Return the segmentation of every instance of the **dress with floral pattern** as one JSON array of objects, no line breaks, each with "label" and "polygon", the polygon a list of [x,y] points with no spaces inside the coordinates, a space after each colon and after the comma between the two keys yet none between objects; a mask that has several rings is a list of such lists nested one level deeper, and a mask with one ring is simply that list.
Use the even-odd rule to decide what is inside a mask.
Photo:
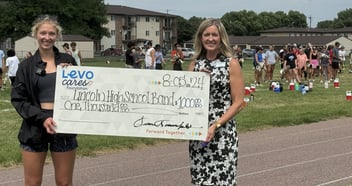
[{"label": "dress with floral pattern", "polygon": [[[238,135],[236,129],[236,120],[232,119],[226,123],[216,131],[214,138],[209,142],[207,146],[202,145],[202,141],[190,141],[189,146],[189,153],[191,165],[190,169],[192,181],[193,184],[198,185],[211,185],[222,186],[235,185],[236,183],[238,152]],[[209,126],[220,118],[230,106],[232,102],[230,93],[229,72],[229,66],[230,58],[220,57],[214,61],[202,60],[197,60],[195,66],[194,71],[200,71],[200,69],[205,68],[210,69],[211,71],[209,103],[209,113],[208,124]]]}]

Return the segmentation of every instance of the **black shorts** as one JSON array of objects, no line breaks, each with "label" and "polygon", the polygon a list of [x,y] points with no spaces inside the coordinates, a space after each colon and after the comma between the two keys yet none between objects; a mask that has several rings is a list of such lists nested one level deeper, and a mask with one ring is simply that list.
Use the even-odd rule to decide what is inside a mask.
[{"label": "black shorts", "polygon": [[334,69],[338,69],[339,67],[339,63],[337,62],[332,62],[332,68]]},{"label": "black shorts", "polygon": [[286,66],[288,67],[287,68],[289,67],[289,69],[295,69],[296,67],[296,65],[294,64],[290,64]]},{"label": "black shorts", "polygon": [[0,70],[0,76],[3,72],[2,68],[1,67]]},{"label": "black shorts", "polygon": [[160,63],[156,63],[156,69],[162,69],[162,64]]},{"label": "black shorts", "polygon": [[[77,148],[78,146],[77,140],[76,138],[76,134],[56,134],[52,135],[47,133],[45,133],[45,137],[41,139],[40,144],[30,145],[32,144],[25,144],[21,143],[20,146],[25,150],[32,152],[47,152],[50,148],[50,151],[55,152],[64,152],[71,151]],[[54,111],[50,110],[42,110],[47,113],[48,113],[52,116]]]},{"label": "black shorts", "polygon": [[55,152],[65,152],[75,150],[78,146],[77,139],[76,141],[76,136],[63,134],[53,134],[55,135],[50,135],[47,143],[43,143],[39,146],[40,145],[32,146],[30,145],[20,144],[21,148],[27,151],[34,152],[47,152],[50,148],[50,151]]}]

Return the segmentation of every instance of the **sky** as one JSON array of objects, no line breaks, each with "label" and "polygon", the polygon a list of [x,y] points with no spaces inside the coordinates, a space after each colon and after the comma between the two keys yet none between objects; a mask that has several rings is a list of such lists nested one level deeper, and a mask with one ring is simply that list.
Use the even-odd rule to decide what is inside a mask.
[{"label": "sky", "polygon": [[318,22],[326,20],[332,20],[337,17],[337,13],[352,7],[352,0],[105,0],[105,3],[112,5],[120,5],[164,13],[167,13],[180,16],[188,20],[191,16],[210,18],[221,18],[226,12],[245,10],[249,11],[251,10],[257,13],[257,14],[265,11],[268,12],[284,11],[286,13],[291,10],[299,11],[307,16],[308,27],[310,23],[308,17],[311,17],[311,27],[315,27]]}]

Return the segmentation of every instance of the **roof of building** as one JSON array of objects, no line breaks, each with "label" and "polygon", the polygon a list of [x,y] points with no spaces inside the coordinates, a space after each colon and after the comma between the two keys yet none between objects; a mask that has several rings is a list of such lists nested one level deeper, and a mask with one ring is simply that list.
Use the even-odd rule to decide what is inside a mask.
[{"label": "roof of building", "polygon": [[[291,36],[282,36],[278,37],[270,36],[236,36],[230,35],[229,38],[230,44],[233,45],[237,44],[240,45],[248,45],[257,46],[262,45],[266,46],[271,45],[283,46],[287,44],[291,44],[295,43],[298,44],[305,45],[308,43],[319,46],[326,45],[326,44],[334,41],[342,37],[343,36],[301,36],[297,37]],[[193,43],[194,41],[195,40],[190,40],[186,42],[184,43]]]},{"label": "roof of building", "polygon": [[320,28],[307,28],[289,27],[282,27],[278,28],[261,31],[261,33],[328,33],[345,32],[351,32],[352,34],[352,27],[348,27],[336,29]]},{"label": "roof of building", "polygon": [[352,27],[345,27],[343,28],[335,29],[334,31],[339,33],[342,32],[344,33],[348,32],[352,33]]},{"label": "roof of building", "polygon": [[152,16],[171,17],[177,17],[179,16],[175,15],[164,13],[152,11],[141,9],[129,7],[121,5],[107,5],[107,14],[121,15],[140,16]]},{"label": "roof of building", "polygon": [[278,37],[266,36],[229,36],[230,43],[233,45],[234,44],[243,44],[256,46],[261,45],[285,45],[289,43],[293,44],[293,43],[305,45],[308,43],[319,46],[324,45],[325,45],[338,39],[343,36],[302,36],[296,37],[282,36]]},{"label": "roof of building", "polygon": [[93,40],[89,38],[82,35],[63,35],[62,41],[91,41]]},{"label": "roof of building", "polygon": [[248,44],[256,41],[261,39],[262,38],[267,36],[236,36],[230,35],[229,38],[229,40],[231,44],[235,43],[240,44]]}]

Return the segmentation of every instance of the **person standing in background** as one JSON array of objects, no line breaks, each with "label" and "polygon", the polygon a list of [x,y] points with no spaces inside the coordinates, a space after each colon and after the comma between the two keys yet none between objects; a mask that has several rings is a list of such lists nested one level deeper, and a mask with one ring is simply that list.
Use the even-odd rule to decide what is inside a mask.
[{"label": "person standing in background", "polygon": [[244,97],[244,81],[241,68],[238,62],[238,59],[233,57],[233,53],[229,43],[229,39],[224,26],[219,19],[206,19],[200,25],[195,35],[195,39],[194,43],[195,49],[195,60],[190,63],[188,70],[205,73],[209,73],[210,79],[209,104],[208,127],[208,132],[204,142],[200,141],[192,140],[189,143],[190,171],[192,184],[197,185],[232,186],[236,185],[238,150],[238,134],[236,129],[237,123],[234,117],[241,111]]},{"label": "person standing in background", "polygon": [[237,46],[235,46],[234,48],[233,46],[234,56],[235,57],[237,57],[240,65],[242,70],[243,66],[244,60],[241,47]]},{"label": "person standing in background", "polygon": [[158,43],[157,46],[156,44],[154,48],[155,50],[155,55],[156,65],[156,69],[160,69],[159,70],[163,69],[163,64],[165,64],[165,59],[164,61],[162,50],[161,52],[161,47]]},{"label": "person standing in background", "polygon": [[349,65],[349,72],[352,73],[352,50],[351,48],[349,55],[350,60]]},{"label": "person standing in background", "polygon": [[6,60],[7,74],[10,80],[11,84],[13,84],[15,82],[16,74],[18,67],[18,66],[20,62],[13,49],[11,49],[7,51],[7,56],[8,56]]},{"label": "person standing in background", "polygon": [[285,56],[284,69],[288,69],[289,81],[289,82],[293,82],[295,81],[300,84],[301,83],[301,79],[299,75],[298,74],[298,69],[297,58],[296,54],[295,54],[292,46],[289,46],[288,48],[288,52]]},{"label": "person standing in background", "polygon": [[288,82],[288,70],[283,68],[285,67],[284,66],[285,56],[287,53],[287,47],[285,46],[284,48],[280,49],[279,53],[280,67],[280,79],[282,80],[286,79]]},{"label": "person standing in background", "polygon": [[332,80],[335,80],[337,77],[337,73],[339,69],[340,60],[339,55],[339,50],[340,44],[339,42],[335,42],[335,45],[333,49],[332,50],[331,58],[332,64],[331,62],[332,66]]},{"label": "person standing in background", "polygon": [[254,58],[256,62],[256,67],[254,71],[255,80],[256,86],[260,86],[261,85],[263,80],[262,73],[265,69],[265,56],[263,56],[263,48],[259,47],[257,51],[254,57]]},{"label": "person standing in background", "polygon": [[133,52],[135,45],[133,42],[128,42],[127,45],[128,48],[125,53],[126,62],[125,67],[128,68],[133,68],[134,66],[134,60],[133,56],[134,54]]},{"label": "person standing in background", "polygon": [[3,84],[3,68],[5,64],[4,59],[5,59],[5,55],[3,51],[3,50],[0,49],[0,90],[2,90]]},{"label": "person standing in background", "polygon": [[325,82],[329,80],[331,75],[329,72],[329,52],[326,46],[323,46],[322,51],[320,53],[320,64],[321,68],[320,81],[321,83]]},{"label": "person standing in background", "polygon": [[265,76],[266,74],[265,80],[270,81],[274,80],[273,79],[273,76],[275,68],[276,61],[279,59],[279,56],[277,52],[275,51],[273,46],[271,44],[269,47],[269,51],[268,49],[265,54],[266,59],[265,61],[267,66],[267,70]]},{"label": "person standing in background", "polygon": [[171,52],[171,61],[173,65],[173,70],[183,71],[181,70],[183,70],[182,66],[184,58],[182,51],[179,44],[175,42],[173,50]]},{"label": "person standing in background", "polygon": [[156,65],[155,60],[155,50],[152,46],[152,41],[146,41],[144,45],[146,46],[145,61],[145,66],[146,64],[145,68],[148,69],[155,69]]},{"label": "person standing in background", "polygon": [[71,42],[70,47],[71,45],[72,56],[75,60],[78,66],[84,65],[83,64],[83,62],[80,50],[76,48],[78,47],[77,46],[76,42]]},{"label": "person standing in background", "polygon": [[306,55],[304,51],[304,49],[300,49],[300,53],[296,55],[297,59],[297,69],[298,75],[301,79],[304,78],[304,73],[307,69],[307,61],[308,57]]},{"label": "person standing in background", "polygon": [[76,154],[76,149],[78,146],[75,134],[57,134],[55,130],[57,123],[53,119],[57,65],[61,66],[76,65],[74,58],[70,55],[66,53],[60,53],[58,48],[55,47],[55,43],[62,38],[62,28],[54,16],[44,15],[39,17],[34,21],[32,29],[32,37],[36,39],[38,48],[34,55],[20,63],[16,75],[16,79],[12,86],[11,97],[11,103],[22,118],[22,123],[19,131],[18,138],[20,143],[24,172],[24,185],[29,186],[42,184],[44,165],[49,149],[53,163],[55,176],[55,182],[52,183],[58,186],[72,186],[73,180],[73,173]]},{"label": "person standing in background", "polygon": [[310,43],[308,43],[306,48],[305,49],[305,53],[307,57],[307,64],[306,62],[307,66],[306,71],[304,73],[304,78],[307,79],[311,79],[311,72],[310,74],[312,67],[312,66],[310,62],[311,62],[311,57],[310,59],[311,55],[310,54],[312,53],[313,49],[313,45]]},{"label": "person standing in background", "polygon": [[135,68],[141,69],[142,65],[143,59],[141,55],[141,53],[142,51],[140,47],[136,46],[134,51],[133,51],[134,67]]},{"label": "person standing in background", "polygon": [[68,43],[64,43],[62,46],[64,50],[67,54],[72,55],[72,53],[70,49],[69,48],[69,44]]},{"label": "person standing in background", "polygon": [[345,47],[343,46],[341,46],[339,50],[340,66],[339,64],[340,72],[340,73],[344,71],[342,70],[345,70],[345,68],[346,54]]},{"label": "person standing in background", "polygon": [[319,73],[319,69],[320,55],[316,47],[313,47],[313,49],[311,51],[309,59],[310,59],[311,70],[310,73],[311,75],[310,76],[313,81],[315,80],[315,78]]}]

